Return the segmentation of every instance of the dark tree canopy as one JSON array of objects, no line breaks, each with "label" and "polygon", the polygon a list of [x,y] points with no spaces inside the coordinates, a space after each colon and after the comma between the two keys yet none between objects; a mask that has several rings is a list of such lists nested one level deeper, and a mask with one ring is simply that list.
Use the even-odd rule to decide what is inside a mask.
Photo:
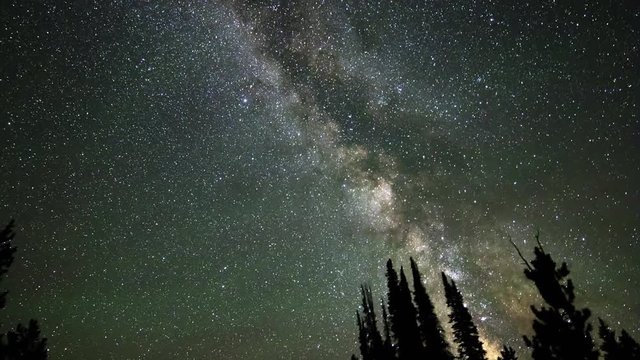
[{"label": "dark tree canopy", "polygon": [[397,341],[398,333],[402,333],[402,331],[399,327],[400,322],[398,318],[399,316],[397,309],[399,308],[400,298],[399,281],[397,273],[393,267],[392,259],[389,259],[386,265],[387,269],[386,273],[387,285],[387,295],[388,315],[391,332],[392,342],[392,346],[397,347]]},{"label": "dark tree canopy", "polygon": [[[41,338],[40,331],[37,321],[32,319],[26,327],[22,324],[18,324],[15,330],[11,330],[4,334],[0,334],[0,360],[46,360],[48,355],[46,338]],[[15,234],[13,231],[14,223],[12,219],[7,226],[0,233],[0,276],[6,274],[10,266],[13,262],[16,249],[12,244]],[[0,293],[0,308],[4,308],[6,304],[6,298],[7,292]]]},{"label": "dark tree canopy", "polygon": [[617,340],[616,338],[615,331],[609,328],[607,324],[601,319],[599,319],[599,334],[602,341],[601,348],[604,360],[640,360],[640,345],[623,329],[620,336]]},{"label": "dark tree canopy", "polygon": [[[10,267],[14,260],[14,254],[16,251],[16,247],[12,245],[12,241],[16,235],[13,230],[15,223],[12,219],[7,226],[0,232],[0,279],[8,272],[8,268]],[[5,291],[0,293],[0,309],[4,308],[6,304],[6,297],[9,292]]]},{"label": "dark tree canopy", "polygon": [[384,350],[383,358],[392,359],[394,356],[394,351],[391,337],[389,319],[388,314],[387,307],[383,299],[381,301],[382,306],[383,326],[384,335],[383,344],[383,352]]},{"label": "dark tree canopy", "polygon": [[533,324],[534,335],[530,338],[524,337],[525,343],[532,351],[533,360],[597,360],[599,354],[595,346],[591,335],[592,327],[588,320],[591,314],[589,309],[576,309],[574,302],[575,297],[573,282],[567,278],[569,272],[566,262],[558,267],[550,255],[545,252],[539,240],[539,235],[535,235],[538,246],[534,248],[535,258],[530,263],[525,261],[527,267],[524,271],[526,278],[533,281],[541,296],[548,306],[537,307],[530,306],[535,317]]},{"label": "dark tree canopy", "polygon": [[486,353],[480,340],[477,328],[474,323],[470,314],[464,303],[463,298],[454,281],[449,279],[444,272],[441,274],[445,292],[446,301],[451,311],[449,315],[453,330],[454,340],[458,347],[458,355],[461,360],[486,360]]},{"label": "dark tree canopy", "polygon": [[517,360],[517,357],[514,349],[510,347],[505,345],[501,350],[500,355],[497,359],[498,360]]},{"label": "dark tree canopy", "polygon": [[[455,282],[443,272],[441,276],[447,305],[450,310],[449,319],[453,332],[452,340],[457,346],[457,356],[453,356],[448,342],[430,297],[422,281],[422,276],[415,261],[410,258],[413,290],[411,290],[402,266],[397,273],[390,258],[386,264],[387,294],[387,304],[382,300],[381,336],[375,311],[370,286],[361,286],[362,307],[357,316],[361,356],[363,360],[487,360],[478,330]],[[537,245],[534,249],[535,258],[530,262],[525,259],[519,249],[513,244],[526,266],[524,273],[527,279],[534,283],[546,305],[539,308],[531,306],[534,317],[533,324],[534,335],[530,338],[524,335],[525,345],[530,348],[532,360],[598,360],[601,354],[603,360],[640,360],[640,345],[623,329],[619,337],[600,319],[599,334],[602,340],[599,352],[595,347],[591,334],[592,327],[588,320],[591,314],[588,309],[577,309],[574,304],[575,297],[573,283],[568,279],[569,269],[565,262],[559,268],[549,254],[545,252],[536,234]],[[518,360],[514,348],[504,345],[497,360]],[[358,358],[353,354],[352,360]]]},{"label": "dark tree canopy", "polygon": [[369,287],[365,285],[361,285],[362,303],[362,312],[357,314],[357,318],[359,333],[360,351],[364,360],[374,360],[383,359],[382,355],[384,352],[382,339],[377,327],[377,322],[371,291]]},{"label": "dark tree canopy", "polygon": [[39,327],[36,320],[32,319],[27,327],[23,326],[22,324],[18,324],[15,331],[9,331],[6,336],[6,341],[2,338],[2,345],[0,348],[0,359],[23,360],[38,360],[47,359],[47,342],[46,338],[41,338]]},{"label": "dark tree canopy", "polygon": [[453,356],[450,351],[449,346],[446,340],[444,331],[437,316],[432,302],[422,282],[421,275],[417,266],[413,258],[410,258],[414,291],[414,301],[416,305],[418,324],[422,344],[424,347],[425,358],[436,360],[453,360]]},{"label": "dark tree canopy", "polygon": [[387,263],[386,277],[387,281],[387,304],[382,300],[382,322],[383,335],[379,333],[370,287],[362,285],[362,308],[357,315],[359,334],[360,352],[363,360],[368,359],[419,359],[454,360],[444,336],[444,332],[437,317],[432,303],[421,281],[421,276],[416,265],[412,259],[413,292],[409,286],[409,282],[401,266],[399,275],[394,268],[390,259]]},{"label": "dark tree canopy", "polygon": [[422,349],[421,349],[416,320],[416,311],[411,299],[411,293],[403,270],[401,267],[400,278],[394,268],[391,260],[389,258],[387,265],[388,307],[388,313],[391,332],[392,346],[398,359],[414,359],[420,356]]},{"label": "dark tree canopy", "polygon": [[420,339],[416,317],[416,310],[412,301],[411,292],[402,266],[400,270],[399,297],[399,306],[396,310],[398,315],[400,333],[397,334],[398,346],[398,357],[400,360],[407,359],[416,359],[423,356],[423,350]]}]

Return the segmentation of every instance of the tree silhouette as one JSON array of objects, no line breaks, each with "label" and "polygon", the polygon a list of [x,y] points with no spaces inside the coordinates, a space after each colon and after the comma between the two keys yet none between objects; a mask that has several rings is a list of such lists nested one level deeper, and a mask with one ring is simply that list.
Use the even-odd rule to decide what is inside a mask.
[{"label": "tree silhouette", "polygon": [[363,360],[374,360],[383,359],[384,352],[382,339],[377,327],[377,321],[375,313],[374,306],[372,299],[371,290],[367,285],[361,285],[362,303],[362,313],[357,313],[357,319],[359,331],[360,352]]},{"label": "tree silhouette", "polygon": [[607,326],[607,324],[601,319],[599,319],[599,334],[602,340],[601,348],[604,360],[636,360],[640,359],[640,346],[626,331],[622,330],[621,335],[618,340],[616,339],[615,332]]},{"label": "tree silhouette", "polygon": [[384,339],[383,340],[383,358],[390,359],[394,358],[394,352],[391,337],[389,320],[388,316],[387,307],[383,299],[381,299],[383,320]]},{"label": "tree silhouette", "polygon": [[413,258],[410,258],[414,292],[414,301],[416,305],[417,312],[418,326],[426,359],[441,360],[453,360],[453,356],[450,351],[449,346],[445,338],[445,334],[440,322],[435,313],[435,309],[431,300],[422,282],[419,270]]},{"label": "tree silhouette", "polygon": [[362,301],[362,308],[357,314],[359,342],[362,359],[412,359],[454,360],[450,351],[443,330],[437,317],[432,303],[421,280],[421,275],[415,262],[411,258],[411,267],[414,289],[411,290],[403,269],[401,266],[399,276],[394,267],[390,258],[386,265],[387,291],[387,304],[382,300],[382,316],[383,336],[379,333],[370,287],[361,285]]},{"label": "tree silhouette", "polygon": [[486,360],[486,353],[479,338],[478,331],[467,308],[464,304],[462,296],[453,280],[448,279],[444,272],[442,272],[442,279],[445,291],[445,295],[447,304],[451,310],[449,317],[453,328],[454,340],[458,345],[458,355],[461,360]]},{"label": "tree silhouette", "polygon": [[399,280],[390,258],[387,263],[388,306],[390,327],[393,335],[393,346],[398,359],[402,360],[407,359],[415,359],[419,357],[422,351],[416,320],[416,311],[411,299],[411,295],[403,269],[401,268]]},{"label": "tree silhouette", "polygon": [[535,259],[528,263],[516,247],[520,256],[525,262],[526,267],[524,271],[526,278],[534,282],[542,298],[548,304],[538,309],[532,305],[531,309],[535,317],[533,324],[534,335],[531,339],[524,335],[525,344],[532,349],[532,356],[534,360],[598,360],[599,352],[595,347],[591,336],[592,326],[587,321],[591,314],[590,310],[586,308],[578,311],[573,304],[575,298],[573,282],[565,278],[570,274],[565,262],[558,268],[550,255],[545,252],[539,240],[539,233],[536,237],[537,245],[534,249]]},{"label": "tree silhouette", "polygon": [[[11,220],[7,226],[0,232],[0,279],[8,272],[8,268],[10,267],[14,260],[14,254],[16,251],[16,247],[12,246],[12,243],[11,243],[15,236],[13,229],[15,222],[14,220]],[[6,304],[6,296],[9,291],[5,291],[0,294],[0,309],[4,308]]]},{"label": "tree silhouette", "polygon": [[36,320],[31,319],[27,328],[20,324],[18,324],[15,331],[8,331],[6,343],[2,341],[2,346],[0,349],[0,358],[5,359],[38,360],[47,359],[47,352],[46,339],[40,337],[40,331]]},{"label": "tree silhouette", "polygon": [[[37,360],[46,360],[48,355],[46,344],[46,338],[41,338],[38,324],[36,320],[32,319],[26,327],[21,324],[17,325],[16,329],[8,332],[5,339],[5,334],[0,334],[0,360],[16,360],[20,359]],[[12,219],[7,226],[0,233],[0,276],[6,274],[14,259],[14,255],[16,248],[11,244],[15,236],[13,229],[15,223]],[[4,308],[6,304],[6,296],[8,292],[0,293],[0,308]]]},{"label": "tree silhouette", "polygon": [[417,313],[414,305],[406,276],[402,267],[400,268],[400,293],[402,318],[402,326],[404,339],[403,344],[404,348],[399,349],[399,359],[416,359],[423,355],[423,348],[421,343],[419,331],[417,323]]},{"label": "tree silhouette", "polygon": [[499,360],[517,360],[517,357],[514,349],[510,347],[505,345],[502,349],[500,353],[500,356],[496,359]]},{"label": "tree silhouette", "polygon": [[[402,266],[398,275],[390,259],[386,263],[387,297],[388,306],[381,300],[383,335],[379,331],[370,286],[361,285],[362,308],[357,314],[360,348],[362,360],[412,360],[417,359],[440,360],[486,360],[486,353],[473,320],[454,281],[441,272],[447,306],[450,308],[449,321],[452,325],[454,341],[457,345],[458,357],[452,355],[432,302],[423,284],[418,267],[414,260],[410,258],[413,283],[413,293],[410,289]],[[565,262],[558,268],[549,254],[545,252],[536,234],[537,245],[534,249],[535,258],[530,262],[526,260],[515,244],[511,241],[526,266],[524,272],[527,279],[533,281],[547,306],[539,308],[531,306],[534,316],[533,324],[534,334],[531,339],[524,335],[525,344],[532,350],[532,360],[598,360],[600,352],[595,348],[591,335],[592,327],[587,321],[590,315],[589,309],[576,309],[573,303],[575,298],[573,284],[568,277],[569,271]],[[640,345],[623,329],[619,337],[600,319],[599,334],[602,340],[601,345],[603,360],[640,360]],[[514,348],[504,345],[497,360],[518,360]],[[19,328],[22,334],[29,332]],[[36,323],[36,336],[32,339],[38,339]]]}]

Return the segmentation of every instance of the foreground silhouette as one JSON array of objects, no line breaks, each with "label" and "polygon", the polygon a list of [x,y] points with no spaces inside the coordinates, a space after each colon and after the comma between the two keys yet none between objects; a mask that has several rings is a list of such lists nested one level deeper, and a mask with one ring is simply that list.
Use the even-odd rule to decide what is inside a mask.
[{"label": "foreground silhouette", "polygon": [[417,320],[422,339],[422,346],[424,347],[425,358],[437,360],[451,360],[454,358],[449,348],[449,345],[446,340],[444,331],[437,316],[432,302],[422,282],[421,275],[414,260],[410,258],[412,272],[414,291],[414,299],[418,312]]},{"label": "foreground silhouette", "polygon": [[[4,334],[0,334],[0,360],[16,360],[20,359],[39,360],[47,359],[47,353],[46,338],[41,338],[38,324],[36,320],[32,319],[26,327],[22,324],[18,324],[15,330],[11,330]],[[14,222],[13,219],[0,233],[0,276],[6,274],[10,265],[13,263],[16,247],[11,244],[16,234],[13,232]],[[0,293],[0,309],[4,308],[6,304],[6,296],[8,292],[6,291]]]},{"label": "foreground silhouette", "polygon": [[526,278],[533,282],[542,298],[548,306],[536,307],[532,305],[531,309],[535,317],[533,324],[534,335],[531,339],[524,336],[525,345],[532,349],[532,355],[533,359],[597,360],[599,355],[591,335],[592,327],[588,322],[591,313],[589,309],[576,309],[574,305],[575,296],[573,282],[567,278],[569,271],[565,262],[558,268],[550,255],[545,252],[539,240],[539,235],[536,235],[536,241],[538,245],[534,248],[535,259],[530,263],[523,258],[527,268],[524,271]]},{"label": "foreground silhouette", "polygon": [[[381,300],[383,335],[379,332],[373,297],[369,286],[361,285],[362,309],[356,313],[361,360],[415,360],[419,359],[438,360],[486,360],[486,353],[471,315],[455,282],[444,273],[441,274],[447,305],[450,310],[449,321],[453,330],[453,342],[456,346],[457,356],[453,355],[430,298],[422,282],[421,275],[414,260],[410,258],[413,281],[413,293],[409,287],[402,266],[398,275],[391,260],[387,260],[387,303]],[[567,264],[563,263],[558,267],[549,254],[545,252],[537,234],[533,260],[527,261],[517,247],[512,243],[526,267],[524,271],[525,278],[533,282],[546,305],[540,307],[530,306],[534,317],[532,325],[533,333],[531,337],[523,336],[524,343],[531,351],[531,357],[536,360],[640,360],[640,345],[623,329],[619,338],[601,318],[599,322],[600,350],[596,347],[591,335],[593,328],[589,320],[591,313],[587,308],[579,309],[574,306],[575,295],[572,281],[567,278],[569,271]],[[498,360],[514,360],[519,359],[514,349],[506,345],[501,350]],[[357,355],[351,355],[352,360],[358,359]]]},{"label": "foreground silhouette", "polygon": [[604,360],[631,359],[640,359],[640,345],[624,330],[622,330],[621,335],[617,340],[614,331],[610,329],[602,319],[599,319],[600,324],[599,329],[599,334],[602,340],[602,344],[601,348]]},{"label": "foreground silhouette", "polygon": [[458,350],[459,358],[471,360],[486,360],[486,353],[479,338],[478,331],[467,308],[464,304],[463,298],[454,281],[447,278],[444,272],[441,274],[444,286],[445,294],[447,304],[451,310],[449,317],[453,328],[454,342],[458,344]]},{"label": "foreground silhouette", "polygon": [[[432,302],[422,282],[420,273],[414,260],[410,258],[413,281],[413,293],[409,287],[403,268],[400,268],[399,277],[390,259],[387,263],[386,275],[388,292],[386,305],[382,302],[384,338],[380,335],[370,288],[362,284],[362,309],[357,315],[359,334],[360,352],[363,360],[417,359],[451,360],[455,358],[451,352],[443,329],[437,316]],[[464,305],[462,296],[455,283],[442,273],[447,303],[451,311],[449,316],[454,332],[454,341],[461,359],[476,360],[485,360],[485,352],[470,314]],[[351,359],[356,359],[354,354]]]}]

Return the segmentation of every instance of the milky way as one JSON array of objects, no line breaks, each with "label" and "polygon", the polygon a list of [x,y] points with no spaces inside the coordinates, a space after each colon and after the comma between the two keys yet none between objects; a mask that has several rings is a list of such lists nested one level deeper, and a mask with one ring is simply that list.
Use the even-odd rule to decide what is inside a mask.
[{"label": "milky way", "polygon": [[355,315],[361,282],[370,282],[376,296],[384,296],[384,263],[388,257],[406,266],[410,255],[417,259],[443,322],[446,318],[438,272],[444,271],[457,281],[491,354],[505,342],[527,355],[520,336],[530,331],[530,304],[540,301],[522,274],[522,264],[508,241],[510,236],[530,257],[536,230],[555,259],[569,262],[580,303],[613,325],[640,336],[640,42],[640,11],[636,4],[587,4],[460,2],[314,1],[87,1],[75,3],[7,0],[0,7],[0,139],[2,147],[0,219],[16,218],[18,256],[3,284],[11,292],[1,318],[3,329],[32,317],[40,320],[53,359],[192,359],[340,359],[357,351]]}]

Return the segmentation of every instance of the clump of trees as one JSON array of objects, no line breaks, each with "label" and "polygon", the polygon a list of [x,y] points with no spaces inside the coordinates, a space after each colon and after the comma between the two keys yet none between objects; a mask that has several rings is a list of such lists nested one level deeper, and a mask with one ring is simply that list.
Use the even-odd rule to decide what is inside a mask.
[{"label": "clump of trees", "polygon": [[[0,360],[16,360],[20,359],[39,360],[46,360],[48,354],[46,338],[42,338],[40,332],[37,320],[31,319],[26,327],[19,323],[14,330],[10,330],[6,333],[0,334]],[[16,251],[16,247],[11,244],[16,234],[13,232],[14,224],[13,219],[0,233],[0,281],[7,272],[14,260],[14,255]],[[6,298],[8,291],[0,292],[0,309],[4,308],[6,304]]]},{"label": "clump of trees", "polygon": [[[422,283],[421,274],[414,260],[410,259],[413,285],[410,289],[403,267],[397,273],[390,259],[386,265],[387,299],[381,301],[382,319],[378,321],[370,287],[362,285],[362,305],[357,317],[361,360],[412,360],[416,359],[441,360],[487,360],[486,353],[471,315],[455,282],[445,274],[441,273],[446,301],[449,311],[449,322],[453,331],[453,341],[457,356],[452,351],[430,297]],[[531,351],[531,357],[536,360],[640,360],[640,346],[624,329],[619,336],[600,318],[598,331],[602,344],[597,347],[592,336],[593,327],[589,320],[592,312],[586,308],[577,308],[574,304],[575,296],[573,283],[568,277],[570,272],[565,262],[558,266],[545,250],[536,235],[537,244],[534,248],[534,259],[528,262],[516,246],[516,250],[525,264],[524,274],[526,279],[534,283],[545,305],[541,307],[530,306],[534,318],[532,325],[533,333],[531,337],[523,336],[524,343]],[[517,355],[514,349],[505,345],[497,360],[517,360]],[[356,355],[352,355],[352,360],[357,359]]]}]

